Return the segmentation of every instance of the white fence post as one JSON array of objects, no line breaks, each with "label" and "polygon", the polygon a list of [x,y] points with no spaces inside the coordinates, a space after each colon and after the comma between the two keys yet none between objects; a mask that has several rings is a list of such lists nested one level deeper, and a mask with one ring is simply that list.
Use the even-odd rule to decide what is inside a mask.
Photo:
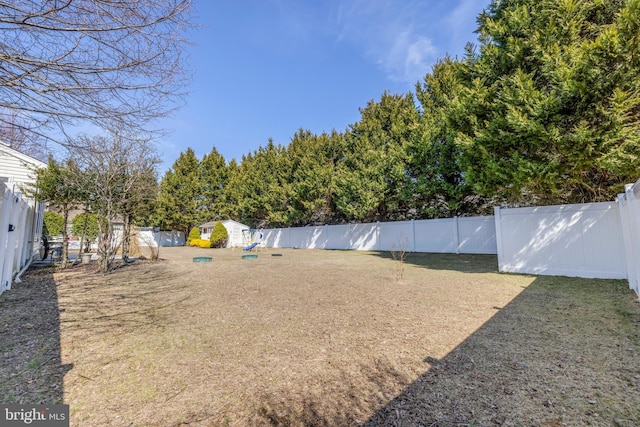
[{"label": "white fence post", "polygon": [[627,278],[630,288],[634,290],[639,297],[640,295],[640,196],[640,179],[634,184],[627,184],[625,187],[625,193],[619,195],[617,199],[621,222],[627,272]]},{"label": "white fence post", "polygon": [[28,240],[27,236],[25,232],[27,220],[29,213],[29,208],[27,200],[20,199],[16,224],[15,236],[16,244],[16,251],[14,261],[14,272],[19,271],[25,263],[24,255],[25,247]]},{"label": "white fence post", "polygon": [[500,206],[496,206],[494,209],[494,213],[496,242],[498,263],[498,271],[504,271],[504,264],[502,260],[504,259],[503,247],[502,236],[502,230],[501,217]]},{"label": "white fence post", "polygon": [[9,205],[9,210],[7,229],[5,250],[3,257],[4,261],[3,265],[0,292],[10,289],[14,270],[13,266],[16,253],[17,229],[16,225],[19,219],[20,207],[21,199],[13,194],[13,192],[9,192],[9,200],[7,204]]},{"label": "white fence post", "polygon": [[461,244],[460,235],[459,229],[458,216],[454,216],[454,226],[455,240],[456,254],[460,254],[460,248]]},{"label": "white fence post", "polygon": [[412,237],[412,252],[416,252],[416,239],[415,224],[415,220],[413,219],[411,219]]},{"label": "white fence post", "polygon": [[9,287],[8,279],[5,279],[5,270],[12,270],[12,268],[8,262],[8,254],[11,248],[8,246],[9,228],[11,214],[13,201],[13,193],[6,188],[5,184],[0,183],[0,264],[0,294]]}]

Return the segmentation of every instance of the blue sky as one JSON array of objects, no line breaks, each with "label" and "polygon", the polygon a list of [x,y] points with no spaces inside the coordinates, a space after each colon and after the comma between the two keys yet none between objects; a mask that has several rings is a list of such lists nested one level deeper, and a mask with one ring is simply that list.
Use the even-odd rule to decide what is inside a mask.
[{"label": "blue sky", "polygon": [[161,173],[165,172],[187,147],[192,147],[200,158],[215,146],[228,162],[267,144],[269,137],[285,146],[299,128],[307,129],[317,134],[335,129],[341,131],[360,119],[359,108],[365,107],[369,100],[379,100],[384,90],[394,93],[414,92],[415,85],[445,54],[462,56],[466,42],[476,42],[476,16],[490,4],[489,0],[265,0],[195,0],[199,28],[190,35],[194,45],[189,48],[189,61],[195,73],[185,105],[170,118],[163,121],[160,126],[173,132],[158,142],[163,162]]}]

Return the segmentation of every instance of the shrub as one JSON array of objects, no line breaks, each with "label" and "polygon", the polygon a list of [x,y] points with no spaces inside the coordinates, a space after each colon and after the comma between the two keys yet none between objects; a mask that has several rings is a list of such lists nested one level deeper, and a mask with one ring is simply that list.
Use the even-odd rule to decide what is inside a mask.
[{"label": "shrub", "polygon": [[211,243],[211,247],[221,248],[222,247],[226,247],[228,240],[228,233],[226,228],[221,222],[217,222],[214,227],[209,239]]},{"label": "shrub", "polygon": [[55,212],[48,211],[44,213],[43,234],[49,236],[54,237],[62,234],[64,226],[64,220],[63,216]]},{"label": "shrub", "polygon": [[208,240],[204,239],[198,239],[200,238],[196,239],[192,239],[189,243],[188,245],[192,247],[210,248],[212,243]]},{"label": "shrub", "polygon": [[199,246],[202,248],[211,248],[212,246],[211,242],[209,240],[201,239],[199,241]]},{"label": "shrub", "polygon": [[191,245],[192,240],[200,239],[201,238],[200,231],[198,227],[193,227],[189,233],[187,240],[187,245],[196,246],[198,245]]},{"label": "shrub", "polygon": [[[74,217],[71,230],[74,236],[81,237],[84,235],[85,239],[85,252],[89,252],[92,243],[98,238],[99,232],[98,216],[93,213],[84,212]],[[103,227],[104,230],[106,227]]]}]

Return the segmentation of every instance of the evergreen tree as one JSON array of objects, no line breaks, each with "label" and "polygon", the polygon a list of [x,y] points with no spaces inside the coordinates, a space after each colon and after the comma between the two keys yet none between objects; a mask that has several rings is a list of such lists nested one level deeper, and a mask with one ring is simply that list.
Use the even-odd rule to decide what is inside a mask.
[{"label": "evergreen tree", "polygon": [[538,2],[512,0],[493,2],[488,11],[480,17],[480,52],[468,57],[469,79],[453,117],[465,150],[467,178],[480,193],[514,203],[539,204],[611,200],[624,184],[637,179],[640,150],[640,108],[639,1],[586,1],[542,0]]},{"label": "evergreen tree", "polygon": [[71,230],[74,236],[78,237],[79,236],[84,243],[85,248],[79,248],[85,252],[89,252],[91,248],[91,244],[96,241],[99,235],[100,226],[99,223],[99,218],[96,214],[88,212],[84,212],[74,217],[71,222],[72,224]]},{"label": "evergreen tree", "polygon": [[[50,207],[58,211],[62,217],[62,228],[61,232],[63,240],[62,245],[62,267],[66,269],[68,262],[68,235],[67,228],[69,221],[69,213],[78,206],[80,202],[84,199],[82,176],[76,162],[70,158],[59,162],[50,156],[48,160],[47,167],[36,171],[36,182],[34,188],[28,190],[28,193],[32,193],[38,201],[47,201]],[[57,230],[48,229],[50,233]]]},{"label": "evergreen tree", "polygon": [[182,231],[187,235],[193,226],[199,225],[202,215],[200,206],[202,190],[199,180],[199,162],[192,149],[188,148],[174,163],[172,167],[164,176],[161,181],[154,218],[154,223],[164,229],[173,229]]},{"label": "evergreen tree", "polygon": [[418,127],[419,118],[412,94],[392,95],[385,92],[379,102],[370,101],[366,108],[361,109],[361,120],[352,125],[345,136],[345,155],[339,164],[336,177],[335,198],[336,207],[348,218],[359,221],[389,220],[406,217],[407,205],[403,197],[403,189],[407,186],[406,169],[407,163],[406,150]]},{"label": "evergreen tree", "polygon": [[224,198],[224,192],[228,179],[228,175],[225,158],[213,147],[211,152],[205,155],[199,165],[199,176],[198,183],[200,187],[200,193],[198,198],[200,215],[200,222],[205,222],[223,219],[225,199]]},{"label": "evergreen tree", "polygon": [[344,157],[344,136],[335,131],[330,134],[324,133],[318,136],[313,134],[309,131],[300,129],[294,136],[288,147],[288,153],[291,164],[290,206],[288,224],[293,225],[326,224],[336,221],[336,207],[334,201],[334,192],[335,184],[334,179],[339,161]]},{"label": "evergreen tree", "polygon": [[193,240],[199,240],[201,237],[200,231],[199,227],[195,226],[190,229],[188,236],[186,244],[190,245]]},{"label": "evergreen tree", "polygon": [[226,247],[228,240],[228,232],[225,226],[220,222],[216,222],[216,223],[210,235],[210,247],[221,248]]},{"label": "evergreen tree", "polygon": [[242,161],[237,170],[231,174],[229,181],[229,189],[226,193],[229,202],[236,204],[235,210],[237,219],[245,224],[257,226],[281,226],[286,224],[289,208],[288,191],[290,176],[290,169],[286,149],[280,145],[276,145],[270,139],[266,147],[261,147],[253,153],[243,156]]},{"label": "evergreen tree", "polygon": [[63,231],[65,227],[64,219],[62,215],[58,213],[50,211],[46,211],[44,214],[43,223],[43,234],[47,236],[52,237],[60,235]]},{"label": "evergreen tree", "polygon": [[464,171],[462,163],[462,151],[459,145],[455,142],[456,132],[450,123],[451,106],[461,89],[463,79],[462,72],[464,65],[447,57],[435,65],[431,73],[426,75],[422,84],[416,85],[416,94],[421,107],[420,127],[408,148],[409,158],[407,172],[410,180],[406,188],[406,195],[415,211],[414,217],[419,218],[449,217],[468,214],[477,213],[482,199],[474,194],[471,187],[464,178]]}]

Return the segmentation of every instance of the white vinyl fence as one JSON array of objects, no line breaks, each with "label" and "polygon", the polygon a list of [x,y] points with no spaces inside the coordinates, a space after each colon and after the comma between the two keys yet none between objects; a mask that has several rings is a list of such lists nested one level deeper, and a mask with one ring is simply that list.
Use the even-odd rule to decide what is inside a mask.
[{"label": "white vinyl fence", "polygon": [[22,198],[21,194],[10,190],[0,181],[0,293],[11,288],[15,275],[28,265],[39,248],[38,241],[42,230],[44,203],[38,203]]},{"label": "white vinyl fence", "polygon": [[416,252],[496,254],[495,224],[492,216],[420,220],[361,224],[331,225],[290,228],[268,229],[263,230],[263,242],[265,246],[276,248],[339,249],[346,250],[366,250],[381,251],[402,250]]},{"label": "white vinyl fence", "polygon": [[622,237],[625,253],[625,258],[627,269],[627,277],[630,288],[635,290],[636,294],[640,296],[640,179],[634,185],[629,184],[625,186],[625,193],[618,195],[617,201],[620,213],[622,229]]},{"label": "white vinyl fence", "polygon": [[625,187],[625,193],[619,195],[616,202],[611,202],[525,208],[496,208],[494,216],[374,223],[274,229],[263,230],[263,243],[266,247],[390,251],[401,249],[412,252],[498,254],[499,271],[517,273],[628,280],[630,288],[640,295],[640,180]]},{"label": "white vinyl fence", "polygon": [[630,287],[640,296],[640,179],[634,184],[625,185],[625,193],[618,195],[616,202],[593,203],[570,205],[506,209],[495,208],[496,234],[499,270],[505,272],[611,279],[627,279]]},{"label": "white vinyl fence", "polygon": [[155,231],[151,228],[141,228],[138,229],[138,241],[140,246],[157,247],[162,247],[181,246],[185,245],[185,238],[183,233],[178,231]]},{"label": "white vinyl fence", "polygon": [[508,272],[593,278],[604,278],[623,279],[627,278],[624,246],[622,240],[622,230],[618,205],[614,202],[504,209],[495,208],[495,215],[499,271]]}]

